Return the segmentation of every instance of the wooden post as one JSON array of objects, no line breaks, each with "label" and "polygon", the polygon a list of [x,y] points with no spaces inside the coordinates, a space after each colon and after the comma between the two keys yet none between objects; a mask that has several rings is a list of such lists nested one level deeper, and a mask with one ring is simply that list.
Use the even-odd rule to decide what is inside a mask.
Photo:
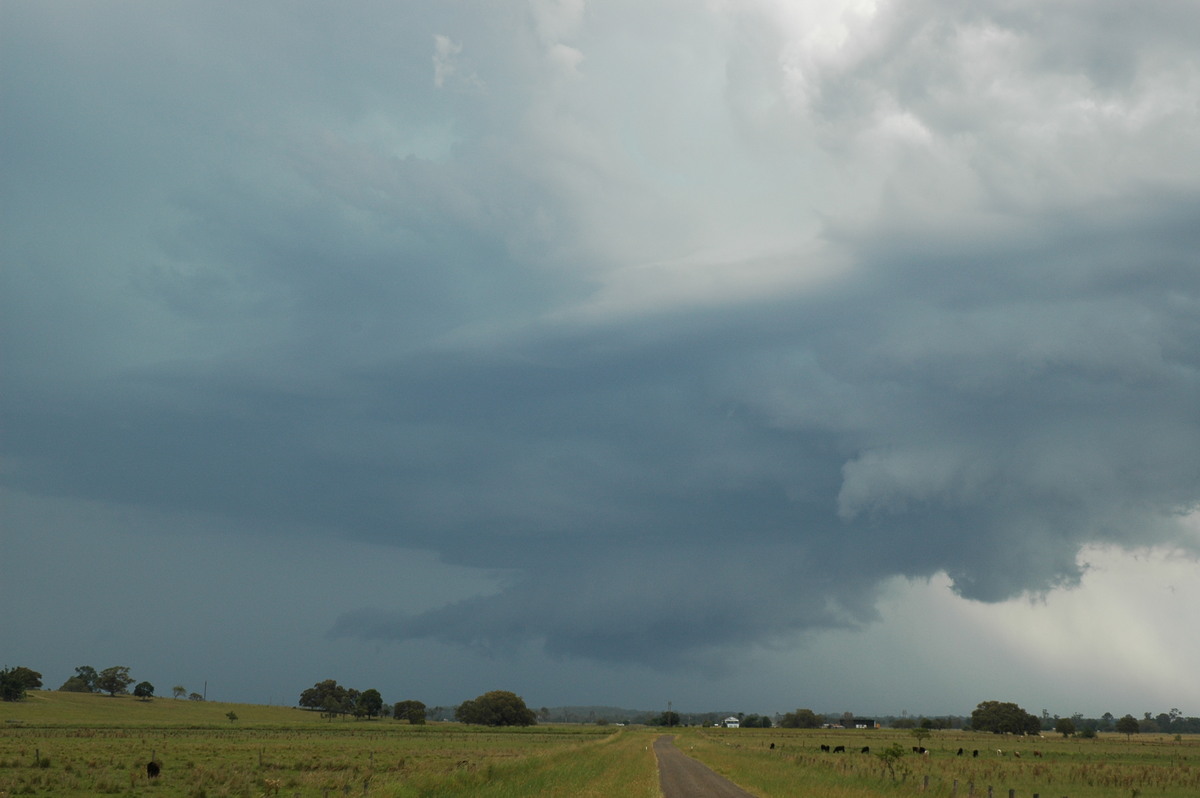
[{"label": "wooden post", "polygon": [[956,797],[958,788],[958,780],[954,778],[953,782],[951,795]]},{"label": "wooden post", "polygon": [[987,792],[988,798],[993,798],[993,786],[989,785],[987,789]]},{"label": "wooden post", "polygon": [[927,791],[929,786],[929,776],[925,775],[923,778],[922,791],[923,792]]},{"label": "wooden post", "polygon": [[974,796],[974,785],[973,781],[968,781],[968,796]]},{"label": "wooden post", "polygon": [[1015,798],[1015,789],[1010,788],[1008,792],[1008,798]]}]

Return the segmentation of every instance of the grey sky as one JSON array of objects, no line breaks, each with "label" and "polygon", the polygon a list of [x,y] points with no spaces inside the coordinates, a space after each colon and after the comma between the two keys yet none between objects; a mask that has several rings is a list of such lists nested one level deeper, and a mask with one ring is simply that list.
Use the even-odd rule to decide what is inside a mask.
[{"label": "grey sky", "polygon": [[[1185,598],[1200,592],[1200,105],[1199,10],[1185,3],[644,3],[526,2],[295,4],[6,3],[0,13],[0,228],[5,556],[0,597],[25,611],[3,621],[4,654],[61,682],[76,664],[124,664],[154,682],[211,680],[230,698],[287,702],[323,677],[437,704],[509,688],[535,702],[743,709],[963,712],[992,697],[1061,712],[1139,712],[1200,702],[1198,687],[1157,657],[1112,658],[1068,680],[1054,640],[1075,640],[1080,660],[1135,638],[1142,653],[1176,657],[1199,637]],[[142,620],[172,632],[157,646],[135,633]],[[971,672],[974,650],[1007,667]],[[1094,611],[1123,623],[1096,627]]]}]

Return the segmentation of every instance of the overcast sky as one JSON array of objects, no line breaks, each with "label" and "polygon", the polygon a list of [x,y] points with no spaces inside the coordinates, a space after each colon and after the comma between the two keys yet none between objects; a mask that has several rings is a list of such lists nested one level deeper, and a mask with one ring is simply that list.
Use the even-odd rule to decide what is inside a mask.
[{"label": "overcast sky", "polygon": [[2,363],[0,664],[33,666],[55,688],[79,665],[126,665],[166,694],[175,683],[226,700],[289,704],[320,679],[440,705],[507,688],[536,705],[594,704],[691,710],[965,713],[989,698],[1060,715],[1200,709],[1200,131],[1200,5],[1179,2],[570,0],[312,3],[11,1],[0,5],[0,336]]}]

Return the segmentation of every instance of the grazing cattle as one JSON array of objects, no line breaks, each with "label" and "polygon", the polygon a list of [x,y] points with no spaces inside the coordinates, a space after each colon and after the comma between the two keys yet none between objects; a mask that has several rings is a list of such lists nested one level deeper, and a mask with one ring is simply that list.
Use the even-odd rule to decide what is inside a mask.
[{"label": "grazing cattle", "polygon": [[1001,756],[1005,755],[1004,751],[1001,749],[996,749],[996,753]]},{"label": "grazing cattle", "polygon": [[1043,755],[1041,751],[1037,750],[1035,750],[1032,755],[1036,758],[1041,758]]},{"label": "grazing cattle", "polygon": [[915,753],[919,753],[921,749],[920,748],[919,746],[913,746],[912,748],[912,752]]},{"label": "grazing cattle", "polygon": [[153,779],[158,777],[160,773],[160,767],[158,763],[154,761],[149,761],[146,766],[147,777]]},{"label": "grazing cattle", "polygon": [[840,745],[833,748],[833,753],[845,753],[845,745]]},{"label": "grazing cattle", "polygon": [[831,751],[831,747],[829,745],[821,744],[820,748],[822,752],[829,752]]},{"label": "grazing cattle", "polygon": [[1014,751],[1012,755],[1016,758],[1021,758],[1021,755],[1019,751]]},{"label": "grazing cattle", "polygon": [[979,756],[979,750],[977,749],[973,749],[972,754],[973,757],[976,758]]},{"label": "grazing cattle", "polygon": [[964,753],[964,749],[960,747],[957,751],[956,756],[962,756]]},{"label": "grazing cattle", "polygon": [[863,748],[862,746],[860,753],[865,754],[869,754],[870,752],[870,747],[868,746],[864,746]]},{"label": "grazing cattle", "polygon": [[773,742],[772,742],[769,747],[772,751],[775,747],[775,743]]}]

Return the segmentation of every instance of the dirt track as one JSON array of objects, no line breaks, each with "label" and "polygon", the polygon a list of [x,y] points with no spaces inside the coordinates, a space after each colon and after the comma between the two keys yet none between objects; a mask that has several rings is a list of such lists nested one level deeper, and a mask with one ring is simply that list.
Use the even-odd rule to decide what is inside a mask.
[{"label": "dirt track", "polygon": [[665,798],[755,798],[752,794],[747,792],[694,759],[686,755],[675,746],[671,736],[663,735],[655,740],[654,749],[658,762],[661,789]]}]

